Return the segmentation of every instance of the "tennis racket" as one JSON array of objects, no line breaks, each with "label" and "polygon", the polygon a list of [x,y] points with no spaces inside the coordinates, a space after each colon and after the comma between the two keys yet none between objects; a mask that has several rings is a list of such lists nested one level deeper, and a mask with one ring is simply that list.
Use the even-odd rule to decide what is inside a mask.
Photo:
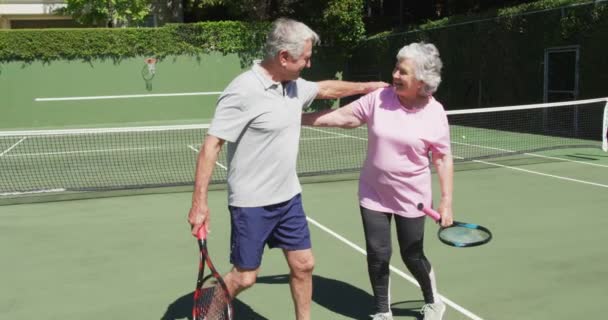
[{"label": "tennis racket", "polygon": [[[215,268],[210,258],[207,247],[207,238],[206,226],[203,225],[199,230],[197,235],[200,252],[200,257],[199,270],[194,295],[193,316],[193,320],[232,320],[234,316],[233,308],[231,302],[231,298],[225,282]],[[212,273],[204,277],[204,269],[206,263]]]},{"label": "tennis racket", "polygon": [[[476,224],[454,221],[453,224],[447,227],[441,227],[438,231],[438,238],[445,244],[456,247],[470,247],[482,245],[488,243],[492,238],[492,232],[487,228]],[[438,222],[441,220],[440,214],[431,208],[424,207],[423,203],[419,203],[417,208],[433,219]]]}]

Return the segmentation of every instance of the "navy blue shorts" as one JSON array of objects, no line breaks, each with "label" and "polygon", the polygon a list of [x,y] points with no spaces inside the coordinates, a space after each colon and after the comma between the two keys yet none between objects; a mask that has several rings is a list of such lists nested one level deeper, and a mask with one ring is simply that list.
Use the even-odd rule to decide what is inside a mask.
[{"label": "navy blue shorts", "polygon": [[301,196],[300,193],[291,199],[277,204],[260,207],[239,207],[229,206],[231,217],[231,248],[230,261],[234,266],[244,269],[256,269],[260,266],[265,245],[272,249],[276,247],[288,250],[302,250],[311,248],[310,235],[306,218],[302,205]]}]

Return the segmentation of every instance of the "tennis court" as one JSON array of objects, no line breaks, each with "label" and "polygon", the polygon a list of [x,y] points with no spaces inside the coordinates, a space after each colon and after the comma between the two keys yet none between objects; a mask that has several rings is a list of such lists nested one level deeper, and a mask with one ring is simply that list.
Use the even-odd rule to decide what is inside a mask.
[{"label": "tennis court", "polygon": [[[154,129],[105,130],[101,132],[20,132],[0,137],[0,191],[4,201],[31,202],[23,204],[0,206],[0,251],[2,255],[0,310],[1,319],[27,319],[42,312],[47,319],[189,319],[198,261],[198,249],[185,221],[192,193],[186,191],[39,203],[23,199],[71,193],[85,199],[89,193],[128,189],[134,192],[152,187],[188,185],[204,128],[160,130]],[[608,295],[607,256],[602,244],[607,241],[605,209],[608,205],[608,154],[601,150],[601,139],[585,139],[585,117],[577,117],[576,134],[540,134],[520,127],[512,138],[505,139],[505,131],[490,136],[488,128],[468,126],[461,132],[456,117],[452,122],[455,155],[468,161],[458,162],[455,175],[455,218],[490,226],[495,238],[486,246],[458,249],[442,245],[434,236],[436,225],[427,222],[426,251],[437,272],[439,290],[449,304],[445,319],[571,319],[577,317],[603,318],[602,298]],[[371,314],[372,298],[366,270],[363,235],[356,198],[357,181],[351,180],[304,184],[304,204],[309,218],[316,261],[312,312],[314,319],[365,319]],[[353,177],[364,156],[366,130],[303,129],[298,169],[302,177]],[[274,250],[266,253],[257,286],[239,296],[235,303],[238,319],[289,319],[294,314],[286,278],[288,271],[281,252]],[[397,319],[418,319],[423,300],[398,255],[393,255],[391,291],[393,312]],[[228,270],[229,223],[225,190],[213,190],[209,194],[212,213],[210,252],[219,270]],[[223,180],[225,162],[220,159],[213,180]],[[523,123],[521,116],[515,116],[518,123]]]}]

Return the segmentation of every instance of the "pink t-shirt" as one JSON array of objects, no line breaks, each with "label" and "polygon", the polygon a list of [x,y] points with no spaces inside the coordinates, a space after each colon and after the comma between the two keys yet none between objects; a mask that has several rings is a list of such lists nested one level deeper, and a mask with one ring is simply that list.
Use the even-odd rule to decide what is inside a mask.
[{"label": "pink t-shirt", "polygon": [[374,211],[391,212],[407,217],[416,217],[425,215],[415,207],[421,202],[426,206],[430,206],[432,200],[431,177],[428,153],[451,154],[449,127],[446,114],[441,104],[431,97],[428,104],[422,108],[411,110],[402,107],[392,87],[374,91],[353,102],[354,115],[368,125],[368,150],[366,159],[361,172],[359,183],[359,197],[361,206]]}]

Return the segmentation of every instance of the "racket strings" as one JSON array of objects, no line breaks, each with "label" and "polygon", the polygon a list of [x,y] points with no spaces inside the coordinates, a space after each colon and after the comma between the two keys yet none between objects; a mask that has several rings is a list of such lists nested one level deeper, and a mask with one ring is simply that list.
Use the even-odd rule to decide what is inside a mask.
[{"label": "racket strings", "polygon": [[452,227],[441,230],[439,234],[440,238],[451,242],[458,243],[475,243],[482,242],[486,240],[490,237],[489,233],[483,230],[457,226]]},{"label": "racket strings", "polygon": [[195,315],[195,320],[228,320],[232,319],[232,314],[229,300],[225,291],[219,283],[214,281],[211,286],[202,288],[196,290],[200,290],[197,295],[197,298],[194,303]]}]

